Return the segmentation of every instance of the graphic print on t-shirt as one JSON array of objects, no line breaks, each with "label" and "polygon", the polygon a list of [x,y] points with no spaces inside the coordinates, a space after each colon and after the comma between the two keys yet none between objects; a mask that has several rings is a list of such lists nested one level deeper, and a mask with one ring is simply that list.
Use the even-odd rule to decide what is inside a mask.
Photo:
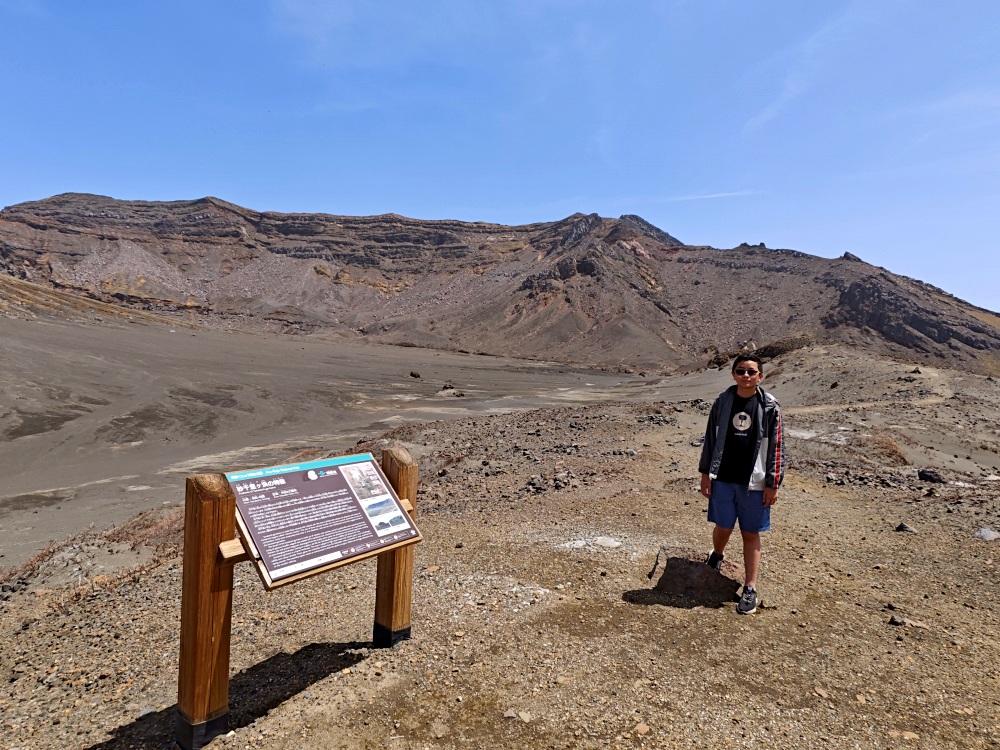
[{"label": "graphic print on t-shirt", "polygon": [[752,414],[756,404],[756,394],[747,398],[734,395],[732,407],[732,416],[728,423],[723,454],[717,478],[720,481],[744,484],[750,481],[754,460],[753,449],[755,440],[754,421]]}]

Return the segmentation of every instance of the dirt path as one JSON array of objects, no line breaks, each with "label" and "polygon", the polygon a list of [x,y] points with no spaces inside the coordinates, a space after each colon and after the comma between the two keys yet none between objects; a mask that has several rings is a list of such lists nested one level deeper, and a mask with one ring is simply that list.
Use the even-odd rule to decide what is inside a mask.
[{"label": "dirt path", "polygon": [[916,406],[931,406],[943,403],[947,399],[943,395],[918,399],[910,399],[899,401],[876,401],[850,402],[838,404],[825,404],[821,405],[785,407],[784,413],[790,415],[804,415],[834,412],[843,412],[846,408],[863,409],[898,407],[903,405]]}]

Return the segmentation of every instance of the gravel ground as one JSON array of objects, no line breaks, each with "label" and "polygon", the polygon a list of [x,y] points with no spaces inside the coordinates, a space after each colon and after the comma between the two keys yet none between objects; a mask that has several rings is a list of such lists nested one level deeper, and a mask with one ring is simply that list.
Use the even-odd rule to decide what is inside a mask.
[{"label": "gravel ground", "polygon": [[[934,383],[900,381],[913,367],[836,350],[795,353],[774,370],[774,389],[785,404],[793,461],[765,545],[760,587],[765,605],[752,617],[739,617],[725,587],[740,584],[739,550],[731,549],[721,576],[698,564],[710,537],[695,471],[708,403],[699,399],[641,404],[619,402],[404,426],[383,438],[401,441],[421,464],[417,519],[426,540],[416,548],[412,638],[387,651],[370,648],[375,564],[366,562],[267,593],[247,563],[235,568],[229,733],[211,744],[216,748],[807,748],[988,748],[1000,746],[998,541],[974,537],[981,529],[1000,529],[1000,484],[992,470],[997,438],[984,431],[1000,414],[994,383],[946,371],[920,373]],[[0,607],[1,748],[169,748],[173,742],[181,578],[177,516],[160,512],[108,533],[79,536],[8,578]],[[862,366],[875,385],[830,399],[825,374]],[[979,453],[956,449],[973,432]],[[919,469],[934,469],[940,482],[919,478]],[[960,422],[965,429],[929,429]],[[359,446],[378,452],[381,440]]]}]

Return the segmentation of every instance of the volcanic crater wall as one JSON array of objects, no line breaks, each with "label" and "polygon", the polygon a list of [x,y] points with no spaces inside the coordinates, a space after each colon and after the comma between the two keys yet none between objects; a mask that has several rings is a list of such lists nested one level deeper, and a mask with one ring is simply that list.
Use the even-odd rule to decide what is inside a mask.
[{"label": "volcanic crater wall", "polygon": [[130,309],[169,312],[201,325],[221,325],[299,333],[323,330],[388,342],[618,367],[656,368],[665,371],[703,365],[718,353],[785,340],[842,341],[899,355],[942,361],[982,372],[1000,372],[1000,316],[969,305],[929,285],[869,265],[849,253],[833,261],[794,251],[746,245],[727,250],[687,245],[636,215],[605,219],[595,214],[575,214],[559,221],[516,226],[448,220],[424,221],[391,214],[367,217],[257,212],[215,198],[170,202],[124,201],[82,194],[65,194],[0,210],[0,273]]}]

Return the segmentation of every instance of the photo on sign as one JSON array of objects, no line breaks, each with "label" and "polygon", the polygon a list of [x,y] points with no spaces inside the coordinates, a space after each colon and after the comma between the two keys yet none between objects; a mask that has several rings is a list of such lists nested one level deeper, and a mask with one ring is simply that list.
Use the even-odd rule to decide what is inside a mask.
[{"label": "photo on sign", "polygon": [[390,494],[381,477],[373,465],[367,463],[341,467],[342,474],[360,502],[376,533],[380,538],[402,527],[409,527],[409,524],[400,512],[400,508]]},{"label": "photo on sign", "polygon": [[342,467],[341,471],[358,499],[362,501],[372,498],[379,497],[390,498],[389,492],[373,465],[365,463],[359,465]]},{"label": "photo on sign", "polygon": [[397,510],[395,502],[389,496],[381,499],[377,499],[369,503],[364,505],[365,511],[370,518],[374,518],[380,515]]},{"label": "photo on sign", "polygon": [[398,526],[404,525],[408,525],[402,514],[397,513],[387,519],[383,519],[376,522],[375,527],[377,532],[387,531],[387,532]]}]

